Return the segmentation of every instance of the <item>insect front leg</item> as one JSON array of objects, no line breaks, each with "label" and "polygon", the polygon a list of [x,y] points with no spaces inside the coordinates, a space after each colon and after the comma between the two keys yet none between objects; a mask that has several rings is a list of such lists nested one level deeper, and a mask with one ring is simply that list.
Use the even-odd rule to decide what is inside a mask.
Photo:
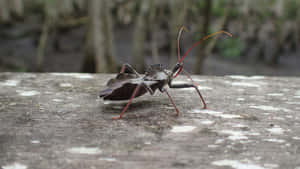
[{"label": "insect front leg", "polygon": [[172,88],[191,88],[191,87],[195,88],[197,92],[200,97],[201,100],[203,104],[203,109],[206,109],[207,107],[203,97],[202,96],[197,86],[193,84],[173,84],[169,83],[169,87]]},{"label": "insect front leg", "polygon": [[123,64],[121,69],[120,73],[132,73],[138,75],[136,76],[141,76],[139,74],[131,65],[127,64]]},{"label": "insect front leg", "polygon": [[161,92],[166,93],[168,96],[175,109],[177,113],[176,112],[176,116],[178,116],[180,112],[179,111],[174,101],[167,90],[168,89],[163,88],[162,90],[161,88]]}]

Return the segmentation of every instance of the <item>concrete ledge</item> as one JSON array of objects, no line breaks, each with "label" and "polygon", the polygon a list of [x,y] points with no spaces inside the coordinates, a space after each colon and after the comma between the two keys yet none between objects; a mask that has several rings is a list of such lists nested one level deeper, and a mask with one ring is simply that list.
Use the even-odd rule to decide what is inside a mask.
[{"label": "concrete ledge", "polygon": [[[182,114],[178,117],[174,117],[175,111],[167,96],[158,92],[154,96],[146,95],[139,98],[132,104],[122,120],[112,122],[111,118],[119,115],[126,103],[106,103],[96,97],[99,91],[105,87],[106,81],[115,75],[99,74],[67,74],[53,73],[45,74],[11,73],[0,73],[0,169],[31,169],[104,168],[140,169],[167,168],[236,168],[271,169],[275,168],[296,169],[300,168],[300,78],[287,77],[235,76],[216,77],[208,76],[193,76],[208,104],[208,110],[201,110],[202,106],[199,98],[193,89],[169,90]],[[179,77],[176,81],[186,81],[185,77]]]}]

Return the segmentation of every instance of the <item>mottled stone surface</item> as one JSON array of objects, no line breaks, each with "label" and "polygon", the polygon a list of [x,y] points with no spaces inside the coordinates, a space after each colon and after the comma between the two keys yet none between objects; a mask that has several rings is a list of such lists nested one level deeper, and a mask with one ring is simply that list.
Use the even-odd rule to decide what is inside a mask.
[{"label": "mottled stone surface", "polygon": [[[178,168],[210,168],[217,169],[230,168],[271,169],[276,168],[293,169],[300,168],[300,78],[289,77],[235,76],[215,77],[209,76],[193,76],[207,102],[208,109],[203,111],[199,97],[193,89],[175,89],[169,90],[181,112],[179,117],[174,117],[175,111],[167,96],[158,92],[153,96],[146,95],[136,99],[127,112],[122,120],[112,122],[111,118],[119,115],[126,103],[106,103],[96,97],[99,91],[105,88],[106,81],[115,75],[97,74],[64,74],[54,73],[46,74],[0,73],[0,168],[7,169],[53,169],[70,169],[120,168],[129,169]],[[186,77],[182,76],[176,79],[177,83],[185,81]]]}]

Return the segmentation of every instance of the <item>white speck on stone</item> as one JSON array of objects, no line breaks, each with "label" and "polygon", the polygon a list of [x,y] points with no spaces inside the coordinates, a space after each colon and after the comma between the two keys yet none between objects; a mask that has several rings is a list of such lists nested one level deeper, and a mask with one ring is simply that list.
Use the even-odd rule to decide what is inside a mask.
[{"label": "white speck on stone", "polygon": [[52,99],[52,101],[57,102],[62,102],[64,100],[58,99]]},{"label": "white speck on stone", "polygon": [[270,94],[266,94],[269,96],[283,96],[283,93],[268,93]]},{"label": "white speck on stone", "polygon": [[246,99],[244,98],[237,98],[237,101],[244,101]]},{"label": "white speck on stone", "polygon": [[219,145],[208,145],[208,148],[215,148],[219,147]]},{"label": "white speck on stone", "polygon": [[94,77],[90,74],[78,73],[51,73],[52,75],[59,76],[68,76],[81,79],[90,79]]},{"label": "white speck on stone", "polygon": [[205,110],[201,109],[194,109],[189,112],[190,113],[197,113],[208,114],[216,117],[227,118],[241,118],[241,116],[240,115],[228,114],[223,114],[223,112],[216,111],[212,110],[204,109]]},{"label": "white speck on stone", "polygon": [[260,106],[250,106],[250,108],[261,109],[261,110],[270,111],[279,111],[280,109],[275,107],[262,105]]},{"label": "white speck on stone", "polygon": [[274,168],[278,168],[280,166],[277,164],[266,163],[265,165],[264,163],[264,167],[272,169]]},{"label": "white speck on stone", "polygon": [[233,86],[248,87],[254,87],[258,88],[261,86],[259,84],[244,82],[233,82],[232,85]]},{"label": "white speck on stone", "polygon": [[210,125],[214,123],[214,121],[206,120],[204,120],[199,123],[206,125]]},{"label": "white speck on stone", "polygon": [[237,128],[243,128],[248,127],[248,126],[241,124],[233,124],[232,127]]},{"label": "white speck on stone", "polygon": [[31,143],[34,144],[39,144],[41,142],[38,140],[32,140]]},{"label": "white speck on stone", "polygon": [[287,92],[291,90],[287,88],[285,88],[281,90],[284,92]]},{"label": "white speck on stone", "polygon": [[200,109],[192,109],[194,110],[190,111],[190,113],[200,113],[207,114],[211,115],[222,114],[223,112],[216,111],[207,109],[202,109],[204,110]]},{"label": "white speck on stone", "polygon": [[286,104],[289,104],[300,105],[300,102],[286,102]]},{"label": "white speck on stone", "polygon": [[146,145],[151,145],[152,144],[151,141],[147,141],[143,143]]},{"label": "white speck on stone", "polygon": [[291,110],[284,108],[279,108],[271,106],[261,105],[259,106],[250,106],[250,108],[252,108],[268,111],[277,111],[281,110],[287,112],[291,112]]},{"label": "white speck on stone", "polygon": [[263,79],[266,77],[262,76],[248,76],[234,75],[229,75],[231,76],[227,76],[233,79],[246,80],[256,80]]},{"label": "white speck on stone", "polygon": [[213,165],[220,166],[229,166],[235,169],[265,169],[265,168],[258,165],[246,163],[244,163],[234,160],[219,160],[221,161],[216,161],[212,162]]},{"label": "white speck on stone", "polygon": [[62,83],[58,85],[61,87],[72,87],[72,84],[68,83]]},{"label": "white speck on stone", "polygon": [[294,136],[296,137],[291,137],[295,140],[300,140],[300,137]]},{"label": "white speck on stone", "polygon": [[27,169],[27,166],[24,165],[19,163],[12,163],[14,164],[3,166],[1,167],[4,169]]},{"label": "white speck on stone", "polygon": [[171,132],[176,133],[183,133],[190,132],[196,128],[195,126],[173,126],[171,130]]},{"label": "white speck on stone", "polygon": [[285,141],[286,140],[272,138],[270,139],[264,139],[264,141],[278,143],[284,143]]},{"label": "white speck on stone", "polygon": [[279,135],[284,133],[284,130],[281,128],[277,126],[278,127],[275,127],[267,129],[266,130],[273,134]]},{"label": "white speck on stone", "polygon": [[246,137],[244,133],[240,131],[227,130],[223,130],[219,133],[221,133],[229,135],[228,139],[233,140],[239,140],[248,139],[247,135]]},{"label": "white speck on stone", "polygon": [[17,92],[18,92],[20,96],[26,96],[26,97],[38,95],[41,93],[37,91],[25,91],[17,90]]},{"label": "white speck on stone", "polygon": [[226,118],[231,118],[229,119],[238,118],[243,118],[239,115],[229,114],[220,114],[222,115],[217,115],[217,117]]},{"label": "white speck on stone", "polygon": [[104,158],[99,158],[99,160],[111,162],[113,162],[118,161],[114,158],[109,158],[105,157],[107,158],[102,157]]},{"label": "white speck on stone", "polygon": [[92,155],[101,154],[102,152],[99,148],[85,147],[72,147],[74,148],[67,149],[67,152],[74,154],[83,154]]},{"label": "white speck on stone", "polygon": [[16,86],[21,82],[18,80],[7,80],[1,83],[0,84],[0,85],[5,86]]},{"label": "white speck on stone", "polygon": [[222,139],[217,139],[215,142],[215,144],[220,144],[224,142],[226,140]]}]

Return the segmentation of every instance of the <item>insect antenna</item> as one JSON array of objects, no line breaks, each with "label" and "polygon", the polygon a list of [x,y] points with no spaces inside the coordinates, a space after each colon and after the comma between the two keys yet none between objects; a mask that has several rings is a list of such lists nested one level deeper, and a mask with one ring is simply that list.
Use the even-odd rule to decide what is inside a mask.
[{"label": "insect antenna", "polygon": [[184,29],[187,33],[188,32],[190,31],[184,26],[182,26],[179,31],[177,39],[177,46],[178,60],[179,61],[181,57],[180,54],[180,41],[181,35]]},{"label": "insect antenna", "polygon": [[228,32],[221,30],[223,31],[219,31],[206,36],[199,41],[193,44],[194,45],[190,48],[188,50],[184,55],[179,61],[181,63],[182,63],[185,57],[189,54],[192,49],[200,44],[204,41],[211,37],[215,36],[215,35],[223,33],[228,35],[228,36],[232,37],[232,34]]},{"label": "insect antenna", "polygon": [[[231,37],[232,37],[232,34],[228,32],[221,30],[223,31],[219,31],[206,36],[199,41],[193,44],[191,48],[190,47],[186,53],[185,53],[183,57],[180,58],[180,55],[179,50],[180,52],[179,45],[179,38],[178,39],[178,63],[181,64],[182,64],[185,58],[191,51],[191,50],[200,44],[204,41],[211,37],[218,35],[216,34],[220,34],[222,33],[226,34]],[[178,71],[174,77],[175,78],[177,77],[182,70],[182,66]],[[185,28],[182,27],[179,33],[179,35],[178,37],[180,37],[181,34],[183,29]]]}]

